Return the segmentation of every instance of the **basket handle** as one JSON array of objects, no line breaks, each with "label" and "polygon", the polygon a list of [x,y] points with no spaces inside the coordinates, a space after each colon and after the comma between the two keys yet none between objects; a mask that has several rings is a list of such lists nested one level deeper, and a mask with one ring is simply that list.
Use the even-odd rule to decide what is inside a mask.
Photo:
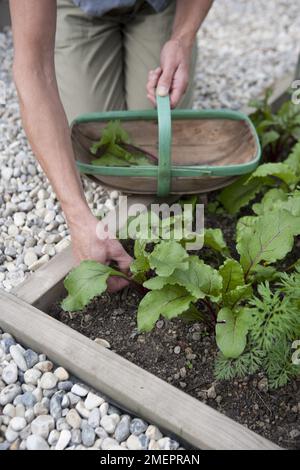
[{"label": "basket handle", "polygon": [[169,95],[163,97],[158,95],[156,97],[157,103],[158,125],[159,153],[157,187],[157,195],[160,197],[165,197],[169,195],[171,187],[171,149],[172,135],[171,112]]}]

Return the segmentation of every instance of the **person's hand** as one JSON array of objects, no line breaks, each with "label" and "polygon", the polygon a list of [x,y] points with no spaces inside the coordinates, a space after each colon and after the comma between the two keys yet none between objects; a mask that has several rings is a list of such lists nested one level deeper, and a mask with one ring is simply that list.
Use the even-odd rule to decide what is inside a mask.
[{"label": "person's hand", "polygon": [[147,98],[156,106],[156,92],[161,96],[165,96],[169,93],[172,108],[176,107],[188,87],[189,79],[189,70],[192,51],[192,44],[185,44],[183,41],[171,39],[164,46],[161,52],[160,67],[150,71],[149,73],[147,87]]},{"label": "person's hand", "polygon": [[[99,235],[101,231],[101,222],[91,214],[86,217],[84,217],[78,222],[69,223],[73,251],[76,262],[80,262],[84,260],[95,260],[104,264],[109,264],[113,260],[118,266],[119,270],[126,274],[129,274],[129,267],[132,261],[132,259],[124,249],[118,240],[106,238]],[[113,276],[108,279],[108,291],[113,292],[117,291],[128,285],[128,281],[120,277]]]}]

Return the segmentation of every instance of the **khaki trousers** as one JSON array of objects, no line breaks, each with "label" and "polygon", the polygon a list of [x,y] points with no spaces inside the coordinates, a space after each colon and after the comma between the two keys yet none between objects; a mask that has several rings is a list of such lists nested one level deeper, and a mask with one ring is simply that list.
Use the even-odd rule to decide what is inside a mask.
[{"label": "khaki trousers", "polygon": [[[58,0],[58,9],[55,60],[58,84],[61,98],[69,121],[84,113],[104,111],[118,109],[148,109],[152,107],[146,95],[146,86],[149,70],[154,69],[160,64],[160,53],[164,43],[170,38],[175,12],[175,0],[162,13],[156,13],[146,2],[140,2],[139,7],[135,9],[124,9],[120,11],[114,11],[101,17],[90,17],[73,4],[72,0]],[[195,44],[191,65],[189,87],[178,107],[185,108],[192,108],[195,64],[197,53]]]}]

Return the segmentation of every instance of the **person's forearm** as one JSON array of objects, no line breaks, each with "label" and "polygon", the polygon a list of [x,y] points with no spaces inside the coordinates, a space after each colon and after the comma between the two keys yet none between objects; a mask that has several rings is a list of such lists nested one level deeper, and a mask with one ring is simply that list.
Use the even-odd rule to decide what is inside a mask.
[{"label": "person's forearm", "polygon": [[89,211],[84,195],[80,179],[75,164],[67,119],[60,100],[53,68],[48,71],[46,66],[28,63],[25,65],[16,63],[14,67],[14,74],[19,96],[22,117],[25,129],[32,148],[38,160],[45,172],[61,204],[67,218],[71,223],[80,213],[81,217]]},{"label": "person's forearm", "polygon": [[185,45],[193,45],[197,32],[207,15],[213,3],[213,0],[176,0],[176,12],[173,26],[171,39],[174,39],[179,41],[183,41]]}]

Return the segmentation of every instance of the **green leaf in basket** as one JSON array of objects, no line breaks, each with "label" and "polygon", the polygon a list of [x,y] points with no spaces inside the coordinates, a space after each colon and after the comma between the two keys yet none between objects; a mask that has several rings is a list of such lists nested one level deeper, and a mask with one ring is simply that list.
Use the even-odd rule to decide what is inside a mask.
[{"label": "green leaf in basket", "polygon": [[90,149],[91,153],[99,158],[92,161],[92,165],[109,166],[139,166],[143,165],[150,166],[155,164],[141,149],[130,146],[130,138],[127,132],[123,129],[119,120],[114,121],[110,121],[104,129],[103,129],[100,140],[92,145]]}]

